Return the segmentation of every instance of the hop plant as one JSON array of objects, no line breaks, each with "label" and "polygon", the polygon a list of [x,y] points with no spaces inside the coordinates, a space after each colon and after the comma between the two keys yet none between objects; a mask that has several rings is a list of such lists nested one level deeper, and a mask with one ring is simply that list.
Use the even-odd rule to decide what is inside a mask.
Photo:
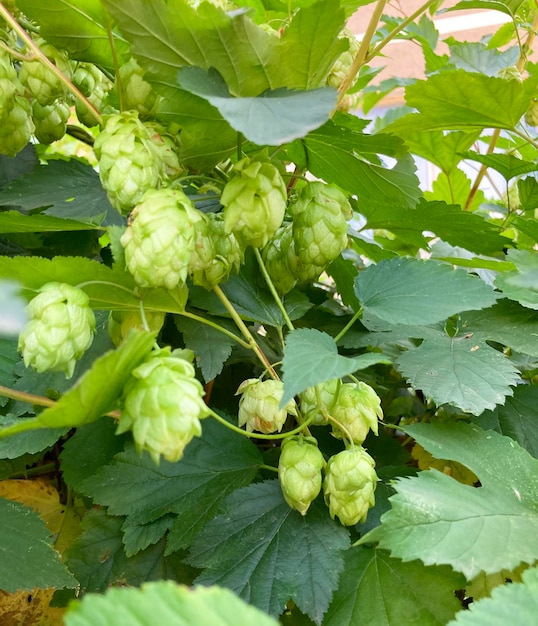
[{"label": "hop plant", "polygon": [[3,53],[0,47],[0,119],[9,113],[13,106],[15,97],[23,93],[23,87],[18,79],[16,70],[9,55]]},{"label": "hop plant", "polygon": [[170,290],[185,282],[195,245],[195,222],[200,219],[200,214],[193,206],[188,198],[182,191],[169,188],[158,190],[149,190],[142,198],[131,214],[130,224],[120,240],[125,250],[126,266],[140,287],[163,287]]},{"label": "hop plant", "polygon": [[316,438],[299,436],[286,438],[282,444],[278,470],[278,474],[284,498],[290,507],[298,511],[304,516],[313,500],[317,497],[321,489],[322,481],[321,471],[325,464],[322,453],[318,450]]},{"label": "hop plant", "polygon": [[120,66],[119,71],[119,75],[123,100],[123,108],[126,110],[135,110],[144,118],[154,116],[158,111],[160,96],[155,92],[150,84],[144,80],[144,71],[139,65],[135,58],[131,57],[127,62]]},{"label": "hop plant", "polygon": [[289,207],[293,218],[293,235],[297,258],[296,277],[302,281],[308,281],[316,279],[329,263],[336,259],[347,246],[347,222],[352,216],[352,210],[344,194],[335,187],[316,181],[302,188],[296,202]]},{"label": "hop plant", "polygon": [[211,236],[211,224],[209,218],[200,212],[200,218],[195,224],[195,242],[192,256],[189,265],[189,271],[193,284],[202,286],[209,290],[214,286],[211,281],[207,280],[206,271],[211,265],[216,253],[214,240]]},{"label": "hop plant", "polygon": [[238,272],[243,261],[243,251],[237,239],[233,233],[226,233],[223,216],[222,213],[217,214],[211,213],[208,216],[210,227],[210,235],[214,245],[215,250],[215,254],[208,267],[205,268],[204,273],[207,284],[213,286],[226,282],[232,272]]},{"label": "hop plant", "polygon": [[300,406],[301,414],[307,419],[311,418],[312,412],[315,412],[314,418],[311,423],[314,425],[322,425],[327,424],[327,415],[331,415],[333,407],[336,401],[341,384],[340,379],[332,379],[314,387],[310,387],[300,394]]},{"label": "hop plant", "polygon": [[278,408],[283,394],[283,383],[272,379],[261,381],[257,379],[246,379],[238,388],[236,395],[241,395],[239,406],[238,422],[240,426],[246,425],[247,432],[258,431],[266,434],[280,432],[286,420],[288,412],[295,416],[296,412],[292,400],[282,409]]},{"label": "hop plant", "polygon": [[[95,65],[88,63],[78,63],[73,74],[73,82],[81,92],[96,109],[100,110],[103,106],[106,96],[112,85],[111,81]],[[81,123],[88,127],[92,127],[97,125],[98,121],[92,112],[85,103],[77,99],[75,106],[76,113],[78,118]]]},{"label": "hop plant", "polygon": [[524,115],[524,119],[527,125],[536,127],[538,124],[538,98],[532,99],[532,101],[530,106]]},{"label": "hop plant", "polygon": [[[113,343],[118,347],[126,338],[131,330],[144,330],[145,326],[139,311],[112,311],[109,316],[108,321],[108,333]],[[145,314],[146,321],[150,331],[157,332],[162,328],[165,318],[165,313],[158,311],[147,311]]]},{"label": "hop plant", "polygon": [[221,196],[221,202],[224,207],[224,224],[227,233],[234,233],[241,245],[245,248],[250,245],[255,248],[263,248],[275,233],[283,221],[287,199],[286,188],[278,169],[269,161],[245,157],[234,166],[234,174],[226,185]]},{"label": "hop plant", "polygon": [[168,151],[165,155],[159,142],[154,140],[155,130],[147,127],[139,120],[136,112],[131,111],[124,113],[111,115],[106,119],[104,128],[95,141],[94,148],[99,164],[100,178],[112,205],[122,213],[127,213],[139,202],[146,191],[159,188],[163,182],[168,182],[167,166]]},{"label": "hop plant", "polygon": [[83,290],[67,284],[54,282],[45,284],[40,290],[38,295],[31,300],[27,308],[30,320],[19,336],[19,350],[22,351],[25,365],[33,367],[37,372],[52,371],[64,372],[67,378],[72,378],[76,362],[91,345],[95,328],[95,316],[89,306],[89,299]]},{"label": "hop plant", "polygon": [[375,463],[372,457],[361,447],[354,447],[343,451],[331,457],[328,462],[325,471],[325,477],[323,485],[325,500],[328,506],[332,518],[338,517],[343,525],[350,526],[366,520],[368,511],[375,503],[374,493],[378,479],[374,469]]},{"label": "hop plant", "polygon": [[119,422],[117,432],[122,433],[132,429],[134,441],[139,452],[147,450],[155,462],[159,464],[160,456],[171,462],[176,462],[182,457],[186,447],[194,437],[201,435],[201,425],[200,420],[209,415],[209,410],[203,400],[203,387],[195,377],[195,371],[191,363],[177,353],[165,348],[151,355],[149,359],[133,370],[131,378],[125,387],[123,408]]},{"label": "hop plant", "polygon": [[10,111],[0,117],[0,153],[8,156],[13,157],[27,145],[34,131],[34,125],[31,118],[31,105],[25,98],[17,96],[13,99]]},{"label": "hop plant", "polygon": [[345,428],[345,432],[333,424],[333,435],[338,438],[345,438],[350,435],[354,443],[359,445],[363,443],[370,429],[377,435],[378,431],[378,419],[384,418],[380,403],[380,399],[372,388],[360,380],[358,383],[347,383],[341,384],[330,414]]},{"label": "hop plant", "polygon": [[360,44],[353,32],[348,29],[344,29],[341,33],[339,38],[348,42],[348,49],[343,52],[339,55],[326,78],[326,84],[331,87],[338,89],[340,85],[346,77],[351,69],[354,60],[360,48]]},{"label": "hop plant", "polygon": [[41,106],[36,100],[33,104],[32,109],[32,117],[35,128],[34,133],[39,142],[43,144],[50,144],[62,138],[65,134],[70,113],[70,109],[67,103],[61,100],[58,100],[49,106]]},{"label": "hop plant", "polygon": [[[28,90],[34,99],[42,106],[48,106],[53,105],[54,101],[65,96],[67,92],[65,85],[55,73],[40,60],[34,60],[30,61],[23,61],[20,67],[19,78],[22,83]],[[66,78],[70,79],[72,75],[70,64],[66,53],[58,50],[49,44],[41,40],[37,42],[41,51],[58,69]]]},{"label": "hop plant", "polygon": [[268,273],[275,288],[280,295],[284,295],[293,289],[297,281],[295,277],[296,263],[296,257],[294,247],[292,224],[289,223],[280,227],[274,236],[263,249],[262,256]]}]

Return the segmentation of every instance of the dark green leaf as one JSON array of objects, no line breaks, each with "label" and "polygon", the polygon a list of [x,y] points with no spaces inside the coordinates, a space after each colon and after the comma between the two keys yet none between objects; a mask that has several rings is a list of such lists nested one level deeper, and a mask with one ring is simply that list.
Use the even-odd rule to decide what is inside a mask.
[{"label": "dark green leaf", "polygon": [[403,615],[407,624],[416,624],[422,626],[444,626],[455,614],[461,608],[461,604],[454,594],[454,590],[464,587],[465,579],[446,567],[425,567],[420,561],[404,562],[390,557],[386,552],[372,548],[358,547],[347,552],[345,567],[341,575],[340,583],[323,623],[324,626],[354,626],[358,624],[401,626]]},{"label": "dark green leaf", "polygon": [[[0,337],[0,386],[10,387],[15,382],[16,378],[14,372],[15,365],[21,361],[18,349],[16,339],[9,339]],[[0,406],[4,405],[7,399],[0,397]]]},{"label": "dark green leaf", "polygon": [[34,145],[30,143],[13,158],[4,155],[0,155],[0,187],[22,176],[30,173],[39,163]]},{"label": "dark green leaf", "polygon": [[462,310],[479,309],[490,306],[496,301],[493,289],[480,280],[473,277],[462,270],[453,270],[447,265],[431,260],[426,261],[410,258],[394,258],[384,260],[360,273],[355,282],[355,293],[366,313],[370,313],[381,319],[393,324],[426,325],[440,321]]},{"label": "dark green leaf", "polygon": [[2,547],[2,566],[0,570],[0,589],[12,593],[24,589],[43,588],[74,588],[77,582],[62,563],[58,553],[54,551],[50,539],[50,534],[40,516],[28,507],[16,502],[0,498],[0,543]]},{"label": "dark green leaf", "polygon": [[[0,439],[0,459],[14,459],[26,454],[34,454],[54,445],[60,438],[68,432],[68,428],[52,428],[48,429],[41,429],[37,431],[26,432],[14,435],[4,439]],[[0,426],[6,426],[17,421],[15,417],[8,414],[5,419],[0,417]]]},{"label": "dark green leaf", "polygon": [[419,389],[438,404],[448,403],[468,412],[478,415],[486,409],[493,409],[496,405],[505,403],[505,397],[513,393],[511,386],[518,382],[518,372],[508,358],[485,343],[474,340],[473,336],[457,337],[442,336],[425,340],[418,348],[404,352],[397,362],[398,368],[414,389]]},{"label": "dark green leaf", "polygon": [[222,513],[209,523],[196,538],[192,546],[189,562],[205,569],[196,582],[203,584],[218,584],[230,588],[246,601],[273,615],[279,615],[288,600],[292,599],[299,609],[319,624],[329,604],[343,566],[343,551],[347,548],[349,540],[345,529],[332,521],[325,506],[318,502],[313,503],[305,517],[290,508],[283,499],[279,481],[273,480],[249,486],[234,493],[227,498]]}]

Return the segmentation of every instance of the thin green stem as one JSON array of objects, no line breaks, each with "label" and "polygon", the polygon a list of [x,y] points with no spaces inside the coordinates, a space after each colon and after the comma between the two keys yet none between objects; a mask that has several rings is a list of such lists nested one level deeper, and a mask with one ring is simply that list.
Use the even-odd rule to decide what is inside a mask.
[{"label": "thin green stem", "polygon": [[280,440],[299,433],[306,429],[313,417],[307,420],[302,424],[293,429],[293,430],[277,434],[266,434],[249,432],[232,424],[210,409],[210,415],[224,426],[231,430],[248,438],[267,440]]},{"label": "thin green stem", "polygon": [[438,0],[428,0],[412,14],[406,18],[392,31],[368,54],[365,62],[369,62],[373,58],[378,55],[381,50],[411,23]]},{"label": "thin green stem", "polygon": [[139,305],[140,316],[141,318],[144,330],[151,332],[147,319],[144,307],[143,302],[144,301],[140,300]]},{"label": "thin green stem", "polygon": [[10,479],[21,479],[49,474],[56,471],[57,467],[56,463],[52,462],[20,472],[18,472],[9,476]]},{"label": "thin green stem", "polygon": [[250,344],[245,341],[238,336],[234,333],[216,323],[206,319],[193,313],[186,311],[177,314],[194,320],[204,324],[222,333],[230,338],[246,349],[250,349],[251,348]]},{"label": "thin green stem", "polygon": [[278,375],[269,361],[255,340],[253,336],[233,306],[221,288],[218,285],[213,288],[213,290],[232,318],[248,343],[249,348],[253,350],[256,355],[273,379],[280,380]]},{"label": "thin green stem", "polygon": [[353,83],[358,72],[365,62],[368,56],[368,52],[371,41],[376,31],[387,0],[377,0],[377,2],[356,56],[355,57],[348,73],[340,85],[338,91],[337,108],[343,99]]},{"label": "thin green stem", "polygon": [[264,464],[262,464],[258,467],[261,469],[264,469],[270,471],[278,473],[278,468]]},{"label": "thin green stem", "polygon": [[87,106],[100,124],[102,124],[102,118],[99,111],[95,107],[82,93],[59,69],[40,49],[27,33],[20,25],[11,13],[0,3],[0,15],[17,34],[27,47],[32,53],[32,57],[41,62],[56,76],[73,95]]},{"label": "thin green stem", "polygon": [[80,289],[86,286],[95,284],[112,286],[117,289],[120,289],[136,297],[136,294],[130,289],[116,283],[105,281],[96,280],[94,281],[87,281],[80,283],[75,286]]},{"label": "thin green stem", "polygon": [[270,277],[260,252],[257,248],[254,250],[256,258],[267,285],[269,288],[276,304],[282,314],[283,318],[287,325],[290,330],[294,330],[294,327],[291,321],[279,295],[274,286],[273,282]]},{"label": "thin green stem", "polygon": [[355,313],[351,319],[340,332],[336,335],[334,339],[335,343],[337,343],[347,333],[357,320],[361,318],[363,312],[363,308],[361,306],[358,311]]},{"label": "thin green stem", "polygon": [[336,425],[337,428],[341,430],[349,441],[350,445],[350,448],[353,449],[355,444],[351,435],[349,431],[337,420],[333,417],[331,415],[327,414],[327,419],[331,422]]},{"label": "thin green stem", "polygon": [[49,398],[12,389],[4,386],[0,386],[0,396],[2,396],[10,399],[48,408],[53,406],[57,403]]}]

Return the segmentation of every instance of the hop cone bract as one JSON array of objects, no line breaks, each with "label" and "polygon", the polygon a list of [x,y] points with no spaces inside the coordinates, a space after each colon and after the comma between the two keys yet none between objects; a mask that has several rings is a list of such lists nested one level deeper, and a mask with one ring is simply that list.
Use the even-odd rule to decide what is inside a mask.
[{"label": "hop cone bract", "polygon": [[317,446],[316,438],[299,436],[286,438],[282,445],[278,469],[278,474],[284,498],[290,507],[305,515],[311,503],[317,496],[321,490],[322,480],[321,470],[325,464],[323,457]]},{"label": "hop cone bract", "polygon": [[155,462],[159,462],[161,455],[166,460],[172,462],[178,461],[183,455],[185,448],[193,437],[202,435],[200,420],[208,415],[209,411],[203,400],[203,387],[195,377],[194,368],[190,362],[171,353],[170,349],[163,349],[153,355],[145,362],[133,370],[131,378],[124,391],[124,406],[118,426],[118,434],[131,429],[138,451],[147,450]]},{"label": "hop cone bract", "polygon": [[[20,67],[19,78],[22,83],[28,90],[36,101],[42,106],[47,106],[52,105],[55,100],[66,95],[67,90],[64,84],[52,70],[39,60],[34,60],[30,61],[23,61]],[[67,78],[71,78],[71,68],[69,64],[69,60],[66,53],[57,49],[51,45],[43,41],[39,41],[38,44],[41,50]]]},{"label": "hop cone bract", "polygon": [[366,520],[368,511],[375,503],[374,493],[378,479],[374,469],[375,463],[372,457],[361,447],[355,447],[339,453],[330,458],[325,469],[325,477],[323,485],[325,501],[329,507],[331,518],[338,517],[343,525],[350,526]]},{"label": "hop cone bract", "polygon": [[19,336],[19,348],[23,354],[25,365],[33,367],[37,372],[52,371],[63,371],[68,379],[72,376],[76,362],[92,343],[95,326],[95,316],[89,306],[89,299],[85,292],[68,284],[58,283],[47,283],[40,290],[39,294],[31,300],[28,306],[29,322]]}]

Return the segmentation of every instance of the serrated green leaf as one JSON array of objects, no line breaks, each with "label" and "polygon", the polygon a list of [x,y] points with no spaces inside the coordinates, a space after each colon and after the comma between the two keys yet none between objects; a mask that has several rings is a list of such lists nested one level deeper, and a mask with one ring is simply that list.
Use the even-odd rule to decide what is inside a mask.
[{"label": "serrated green leaf", "polygon": [[154,521],[147,524],[131,525],[127,518],[122,527],[123,533],[123,543],[126,556],[131,557],[135,555],[149,546],[158,543],[173,525],[176,516],[172,514],[161,517]]},{"label": "serrated green leaf", "polygon": [[90,370],[81,377],[69,391],[65,393],[55,405],[46,409],[34,418],[21,419],[13,424],[0,429],[0,438],[34,429],[81,426],[96,420],[114,408],[133,370],[146,358],[153,346],[155,334],[143,331],[133,332],[116,350],[107,353],[95,361]]},{"label": "serrated green leaf", "polygon": [[393,324],[427,325],[443,320],[459,311],[481,309],[492,305],[496,301],[493,289],[482,281],[471,276],[462,270],[454,270],[447,265],[431,260],[426,261],[410,258],[391,258],[371,266],[359,274],[355,282],[355,292],[366,314],[370,313],[381,319]]},{"label": "serrated green leaf", "polygon": [[[470,179],[465,172],[457,167],[448,174],[441,172],[433,182],[431,191],[424,191],[424,198],[431,201],[443,201],[452,204],[456,204],[462,207],[465,207],[471,192],[472,184]],[[472,201],[468,208],[469,211],[477,211],[486,200],[484,193],[480,188],[474,194]]]},{"label": "serrated green leaf", "polygon": [[[41,36],[54,45],[67,51],[71,58],[81,61],[93,63],[113,70],[115,66],[107,29],[110,19],[106,14],[100,0],[51,0],[45,4],[39,0],[20,0],[17,7],[29,17],[39,23]],[[115,53],[120,57],[128,52],[128,44],[115,34],[114,41]]]},{"label": "serrated green leaf", "polygon": [[0,155],[0,188],[8,183],[22,176],[31,172],[39,163],[36,153],[35,145],[30,143],[13,158],[4,155]]},{"label": "serrated green leaf", "polygon": [[[196,363],[200,369],[203,377],[206,382],[213,380],[216,376],[220,374],[225,363],[231,354],[232,348],[236,343],[233,339],[212,327],[185,317],[176,317],[175,321],[178,328],[183,335],[186,347],[190,349],[195,353]],[[219,320],[218,323],[234,333],[235,329],[226,323],[226,320]]]},{"label": "serrated green leaf", "polygon": [[231,97],[221,77],[210,70],[208,74],[199,68],[192,67],[179,70],[179,83],[182,88],[206,100],[216,108],[233,129],[243,134],[246,139],[258,145],[278,146],[304,136],[309,132],[319,127],[329,119],[331,111],[336,107],[337,91],[331,88],[322,88],[306,91],[292,91],[281,89],[270,91],[264,91],[259,97]]},{"label": "serrated green leaf", "polygon": [[[37,431],[26,432],[13,435],[5,439],[0,439],[0,459],[14,459],[26,454],[34,454],[54,445],[60,438],[68,432],[69,428],[52,428],[50,429],[41,429]],[[0,418],[0,427],[7,426],[12,423],[16,423],[17,419],[7,414],[6,419]]]},{"label": "serrated green leaf", "polygon": [[526,0],[460,0],[455,6],[448,9],[448,11],[465,10],[474,8],[496,10],[504,13],[510,16],[514,16],[519,8]]},{"label": "serrated green leaf", "polygon": [[509,66],[516,65],[519,55],[519,51],[517,47],[513,46],[501,52],[494,48],[490,48],[484,42],[467,42],[461,43],[453,40],[450,46],[450,64],[456,68],[465,70],[468,72],[476,72],[481,73],[487,76],[497,76],[499,72]]},{"label": "serrated green leaf", "polygon": [[471,604],[468,611],[460,611],[454,619],[446,626],[504,626],[509,623],[518,624],[532,624],[536,619],[538,612],[538,568],[534,567],[525,571],[522,575],[522,582],[496,587],[492,592],[490,597]]},{"label": "serrated green leaf", "polygon": [[390,500],[393,508],[381,518],[382,524],[362,538],[359,543],[379,541],[381,547],[391,550],[392,555],[407,560],[420,559],[426,564],[449,564],[457,571],[461,572],[470,580],[480,572],[494,573],[504,569],[513,569],[521,563],[533,563],[538,557],[538,536],[535,531],[538,520],[538,462],[512,440],[491,431],[484,431],[476,426],[460,423],[445,422],[433,424],[418,424],[403,428],[422,446],[436,457],[460,462],[474,472],[480,480],[481,488],[476,488],[461,484],[452,478],[435,470],[420,472],[417,477],[399,480],[395,485],[397,493]]},{"label": "serrated green leaf", "polygon": [[494,428],[504,435],[510,437],[516,441],[534,457],[538,459],[538,432],[536,416],[536,406],[538,406],[538,387],[530,385],[518,385],[514,390],[514,396],[506,399],[504,406],[497,406],[493,412],[486,412],[473,421],[483,428]]},{"label": "serrated green leaf", "polygon": [[518,382],[518,373],[512,362],[501,353],[480,341],[474,341],[473,337],[456,337],[442,336],[425,340],[418,348],[403,353],[396,362],[398,368],[414,389],[419,389],[439,405],[446,403],[453,405],[465,411],[478,415],[486,409],[493,409],[498,404],[503,404],[506,396],[512,395],[513,391],[511,387]]},{"label": "serrated green leaf", "polygon": [[496,277],[495,282],[495,286],[503,291],[504,294],[509,298],[517,301],[524,306],[538,311],[538,253],[535,251],[510,249],[507,255],[508,260],[514,263],[516,267],[516,271],[505,272]]},{"label": "serrated green leaf", "polygon": [[65,161],[57,160],[35,167],[32,172],[18,178],[2,190],[2,206],[16,206],[28,211],[43,207],[47,215],[99,225],[104,224],[119,224],[125,221],[111,206],[97,174],[91,166],[76,160]]},{"label": "serrated green leaf", "polygon": [[529,106],[538,82],[538,76],[532,76],[522,83],[516,80],[509,81],[476,73],[470,73],[463,70],[453,70],[435,74],[406,88],[406,104],[417,109],[418,113],[409,114],[388,125],[383,131],[405,136],[409,133],[434,130],[463,130],[468,132],[477,129],[490,128],[513,129]]},{"label": "serrated green leaf", "polygon": [[372,624],[388,626],[401,626],[403,615],[407,624],[420,624],[420,626],[444,626],[462,606],[453,592],[465,585],[465,579],[446,567],[425,567],[420,561],[404,562],[390,557],[386,552],[374,548],[358,547],[347,552],[345,567],[341,575],[339,586],[323,622],[323,626],[354,626],[358,624]]},{"label": "serrated green leaf", "polygon": [[472,151],[468,151],[462,154],[462,157],[468,160],[476,161],[499,172],[503,178],[507,181],[517,176],[538,170],[538,164],[518,158],[512,154],[482,154]]},{"label": "serrated green leaf", "polygon": [[348,546],[349,538],[345,529],[332,521],[325,506],[318,501],[313,503],[305,517],[290,508],[283,498],[279,481],[273,480],[255,484],[235,492],[228,497],[221,514],[209,523],[195,539],[190,552],[189,563],[205,569],[195,581],[202,584],[219,584],[230,588],[246,601],[275,616],[279,615],[288,600],[292,599],[299,609],[319,624],[328,606],[343,566],[343,552]]},{"label": "serrated green leaf", "polygon": [[[293,161],[329,183],[333,183],[358,196],[363,204],[371,200],[379,200],[380,189],[383,189],[383,196],[386,202],[412,207],[420,196],[419,183],[415,173],[416,167],[406,150],[405,146],[398,138],[385,135],[366,135],[330,121],[317,130],[310,133],[304,138],[294,142],[286,149]],[[391,168],[384,166],[378,156],[380,154],[396,158],[396,164]]]},{"label": "serrated green leaf", "polygon": [[49,215],[24,215],[17,211],[6,211],[0,213],[0,233],[51,232],[97,230],[99,227],[94,224],[68,219],[59,218]]},{"label": "serrated green leaf", "polygon": [[307,388],[334,378],[339,378],[378,363],[389,363],[386,357],[379,353],[367,353],[353,358],[339,355],[335,341],[330,335],[311,328],[293,330],[287,335],[283,359],[284,383],[284,391],[280,406],[283,406],[296,395]]},{"label": "serrated green leaf", "polygon": [[9,593],[13,593],[23,589],[42,588],[75,588],[77,582],[61,561],[58,553],[54,551],[50,539],[50,534],[45,524],[36,512],[17,502],[11,501],[0,497],[0,543],[2,547],[2,566],[0,570],[0,589]]},{"label": "serrated green leaf", "polygon": [[519,198],[521,205],[521,209],[524,211],[530,211],[538,207],[538,182],[536,178],[532,176],[527,177],[517,181],[517,186],[519,194]]},{"label": "serrated green leaf", "polygon": [[112,589],[103,595],[88,595],[81,602],[72,604],[64,618],[66,626],[96,626],[95,618],[99,615],[99,626],[116,626],[120,623],[132,626],[154,626],[157,622],[169,626],[191,626],[195,625],[230,626],[277,626],[277,621],[243,602],[228,590],[215,587],[206,588],[200,587],[194,589],[168,582],[147,583],[139,589]]},{"label": "serrated green leaf", "polygon": [[135,525],[151,522],[168,513],[176,513],[176,518],[169,542],[169,551],[188,546],[193,537],[204,524],[214,516],[224,497],[232,491],[249,483],[257,473],[262,460],[257,448],[243,437],[231,432],[214,420],[204,420],[202,437],[194,439],[188,446],[180,463],[170,463],[163,460],[157,467],[148,455],[139,456],[133,446],[117,455],[114,461],[80,484],[79,488],[97,502],[108,506],[112,514],[127,515],[128,523]]},{"label": "serrated green leaf", "polygon": [[[10,387],[15,382],[16,378],[14,372],[15,365],[21,361],[17,346],[18,342],[17,339],[2,338],[0,335],[0,386]],[[7,399],[0,397],[0,406],[4,405]],[[0,298],[0,304],[2,301]]]}]

